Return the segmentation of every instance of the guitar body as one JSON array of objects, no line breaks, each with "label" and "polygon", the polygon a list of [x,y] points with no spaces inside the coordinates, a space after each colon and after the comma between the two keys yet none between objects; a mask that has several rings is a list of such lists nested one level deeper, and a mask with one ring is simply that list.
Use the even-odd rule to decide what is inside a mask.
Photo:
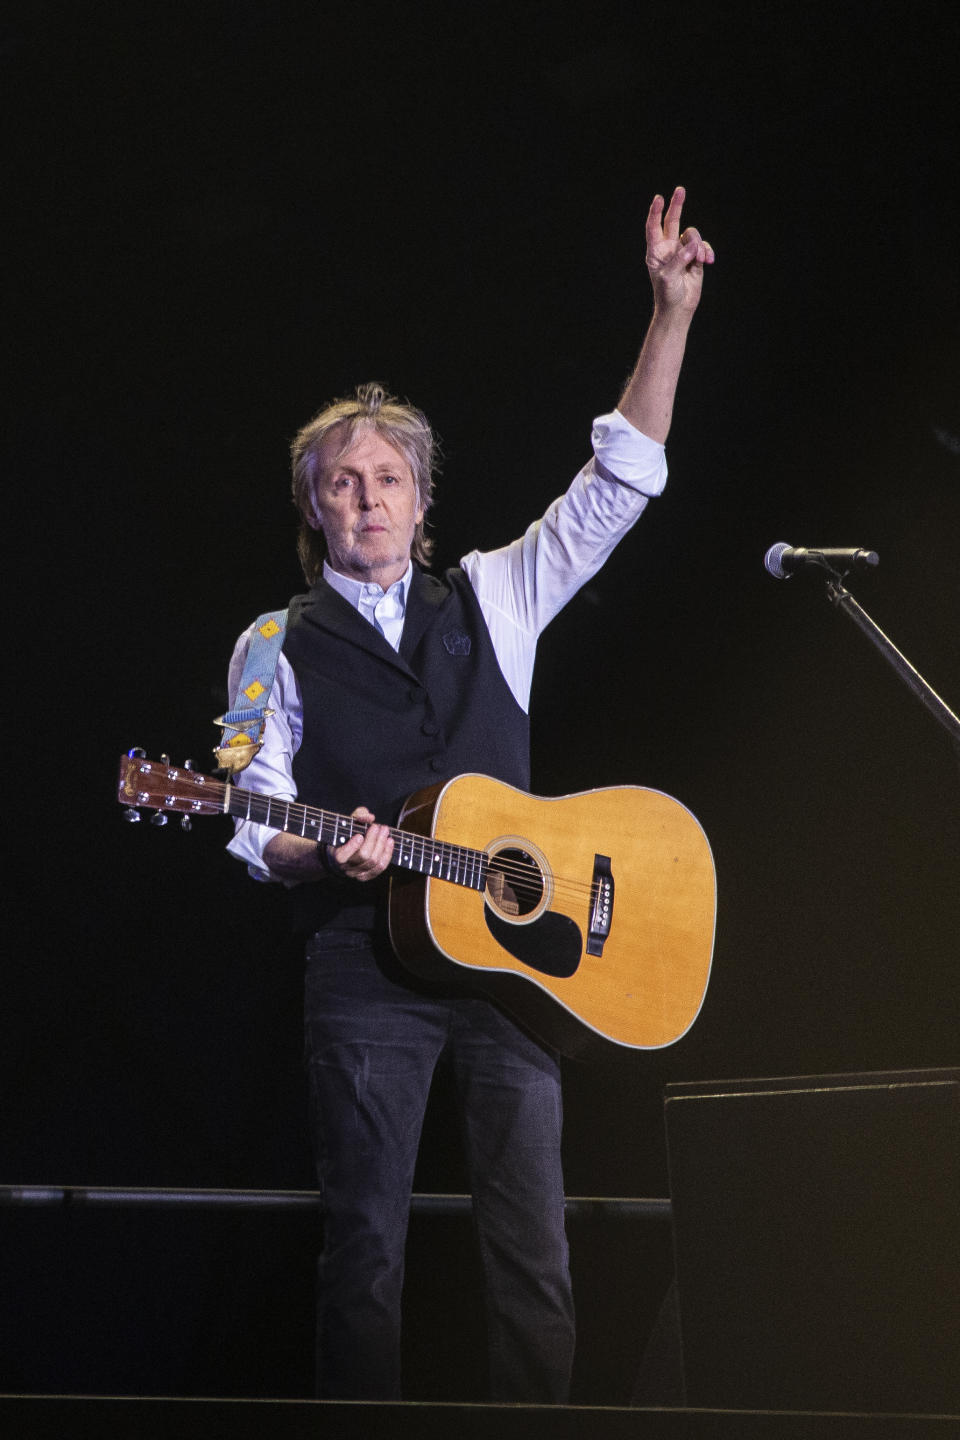
[{"label": "guitar body", "polygon": [[398,823],[404,830],[481,851],[491,865],[484,890],[465,889],[432,875],[395,873],[391,879],[390,924],[392,942],[402,963],[424,978],[438,980],[457,974],[482,989],[540,1037],[567,1054],[581,1052],[596,1038],[635,1048],[659,1048],[675,1042],[690,1028],[700,1010],[710,974],[715,927],[716,885],[713,859],[705,834],[692,814],[670,796],[640,786],[599,789],[557,798],[535,797],[489,777],[467,774],[410,797]]}]

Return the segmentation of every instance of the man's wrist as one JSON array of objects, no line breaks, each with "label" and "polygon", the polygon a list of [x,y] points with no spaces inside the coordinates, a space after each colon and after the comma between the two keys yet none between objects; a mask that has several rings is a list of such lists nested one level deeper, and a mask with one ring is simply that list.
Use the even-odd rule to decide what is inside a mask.
[{"label": "man's wrist", "polygon": [[325,873],[334,879],[343,880],[347,878],[342,868],[332,855],[328,844],[324,841],[318,841],[316,848],[318,858]]},{"label": "man's wrist", "polygon": [[655,297],[649,328],[660,332],[676,331],[685,334],[689,331],[697,306],[690,306],[683,302],[671,303],[660,301]]}]

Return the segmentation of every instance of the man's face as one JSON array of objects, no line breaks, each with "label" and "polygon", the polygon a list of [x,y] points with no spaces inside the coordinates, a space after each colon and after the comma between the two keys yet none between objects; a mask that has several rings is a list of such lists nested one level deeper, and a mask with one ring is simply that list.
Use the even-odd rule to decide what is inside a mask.
[{"label": "man's face", "polygon": [[320,474],[315,493],[315,515],[307,519],[312,528],[322,530],[329,550],[329,562],[336,571],[353,579],[378,583],[385,589],[406,573],[416,526],[423,518],[411,469],[404,457],[372,428],[358,430],[352,444],[338,462],[334,459],[344,440],[340,427],[334,427],[320,448]]}]

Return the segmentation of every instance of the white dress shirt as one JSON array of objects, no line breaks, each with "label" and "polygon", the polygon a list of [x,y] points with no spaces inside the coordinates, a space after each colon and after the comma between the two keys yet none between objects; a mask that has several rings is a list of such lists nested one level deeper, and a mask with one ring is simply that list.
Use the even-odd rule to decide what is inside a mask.
[{"label": "white dress shirt", "polygon": [[[598,570],[653,497],[663,492],[667,474],[664,447],[633,427],[617,410],[594,421],[592,432],[594,456],[580,471],[570,486],[520,538],[495,552],[470,551],[460,562],[477,596],[502,673],[519,705],[527,711],[538,636],[553,617]],[[298,682],[285,654],[281,653],[268,705],[275,713],[266,722],[262,748],[241,777],[244,787],[292,800],[297,795],[291,767],[302,737],[302,705]],[[385,594],[379,586],[344,577],[324,564],[324,578],[382,632],[395,649],[399,648],[413,565]],[[239,823],[227,850],[246,863],[254,878],[272,880],[261,854],[275,831],[246,820]],[[229,695],[236,693],[253,625],[238,639],[229,668]]]}]

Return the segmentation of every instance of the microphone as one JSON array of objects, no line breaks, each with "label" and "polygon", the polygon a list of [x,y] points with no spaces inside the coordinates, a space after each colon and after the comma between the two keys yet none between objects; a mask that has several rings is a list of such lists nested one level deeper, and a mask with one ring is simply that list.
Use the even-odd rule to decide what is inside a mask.
[{"label": "microphone", "polygon": [[879,565],[878,553],[862,548],[812,548],[792,547],[782,541],[771,546],[764,558],[765,569],[776,579],[785,579],[804,568],[815,567],[842,574],[852,569],[865,570]]}]

